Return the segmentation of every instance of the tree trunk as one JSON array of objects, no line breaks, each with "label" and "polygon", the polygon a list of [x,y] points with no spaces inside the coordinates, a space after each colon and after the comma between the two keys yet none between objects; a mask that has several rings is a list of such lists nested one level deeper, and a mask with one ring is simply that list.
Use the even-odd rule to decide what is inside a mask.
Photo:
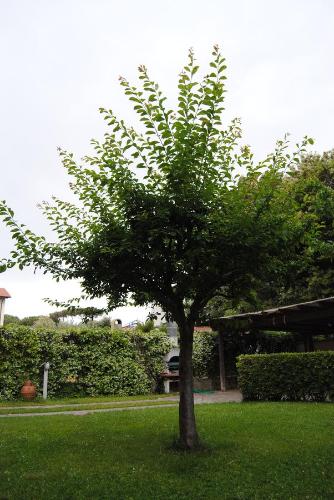
[{"label": "tree trunk", "polygon": [[180,353],[179,364],[180,386],[179,419],[179,430],[180,434],[179,439],[179,445],[181,449],[190,450],[199,446],[199,441],[196,427],[194,407],[193,382],[193,365],[192,361],[193,347],[193,337],[194,325],[187,322],[181,322],[178,324],[180,336]]}]

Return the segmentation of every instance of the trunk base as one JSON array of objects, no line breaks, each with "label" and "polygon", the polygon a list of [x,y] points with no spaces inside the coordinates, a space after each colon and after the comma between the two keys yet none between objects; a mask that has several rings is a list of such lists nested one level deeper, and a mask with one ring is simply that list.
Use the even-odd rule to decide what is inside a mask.
[{"label": "trunk base", "polygon": [[196,450],[200,448],[200,444],[196,428],[196,424],[194,406],[193,381],[193,368],[192,364],[193,346],[193,333],[194,327],[192,324],[183,323],[179,324],[180,340],[180,363],[179,367],[180,383],[179,418],[179,430],[180,432],[177,446],[179,450],[188,451]]},{"label": "trunk base", "polygon": [[177,438],[172,444],[171,448],[175,451],[180,452],[192,453],[193,452],[199,452],[207,450],[206,446],[202,444],[198,438],[190,443],[185,442],[179,438]]}]

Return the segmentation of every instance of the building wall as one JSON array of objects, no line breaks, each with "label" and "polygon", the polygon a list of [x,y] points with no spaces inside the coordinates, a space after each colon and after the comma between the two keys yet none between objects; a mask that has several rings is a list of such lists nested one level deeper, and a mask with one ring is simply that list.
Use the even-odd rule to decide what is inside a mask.
[{"label": "building wall", "polygon": [[179,356],[180,352],[180,350],[178,342],[178,332],[176,323],[170,322],[168,323],[167,324],[167,333],[170,339],[172,345],[171,349],[164,358],[167,363],[173,356]]},{"label": "building wall", "polygon": [[5,303],[5,299],[4,298],[0,298],[0,326],[3,326],[4,320]]}]

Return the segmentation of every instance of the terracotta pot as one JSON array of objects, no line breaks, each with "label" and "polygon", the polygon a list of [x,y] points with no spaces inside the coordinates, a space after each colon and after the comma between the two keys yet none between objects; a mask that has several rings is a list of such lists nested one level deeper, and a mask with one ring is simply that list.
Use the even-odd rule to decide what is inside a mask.
[{"label": "terracotta pot", "polygon": [[35,398],[36,396],[36,388],[34,384],[29,380],[26,380],[20,391],[22,396],[25,400],[31,400]]}]

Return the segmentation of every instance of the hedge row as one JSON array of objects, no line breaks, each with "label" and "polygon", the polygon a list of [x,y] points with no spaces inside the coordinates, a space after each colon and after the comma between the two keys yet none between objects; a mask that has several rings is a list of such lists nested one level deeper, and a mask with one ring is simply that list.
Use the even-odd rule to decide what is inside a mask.
[{"label": "hedge row", "polygon": [[39,392],[41,391],[44,361],[49,361],[51,365],[48,388],[50,396],[73,395],[99,395],[108,394],[127,395],[144,394],[155,389],[159,374],[164,367],[163,356],[170,350],[170,343],[167,334],[157,329],[147,332],[137,330],[127,331],[107,328],[77,327],[61,329],[46,329],[40,330],[18,325],[10,325],[0,330],[0,399],[13,399],[18,397],[20,389],[24,381],[29,378],[36,385]]},{"label": "hedge row", "polygon": [[242,392],[244,400],[286,401],[319,401],[334,400],[334,351],[317,352],[246,355],[239,356],[237,363],[239,386]]}]

